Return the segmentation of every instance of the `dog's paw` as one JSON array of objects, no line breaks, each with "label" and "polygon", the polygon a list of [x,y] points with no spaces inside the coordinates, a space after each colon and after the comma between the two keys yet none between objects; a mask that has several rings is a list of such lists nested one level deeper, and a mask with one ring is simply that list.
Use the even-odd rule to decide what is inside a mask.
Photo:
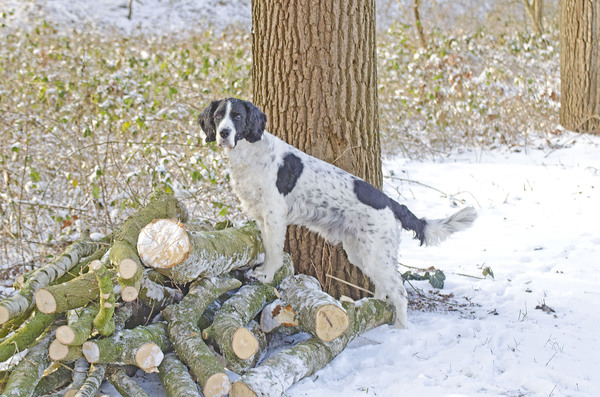
[{"label": "dog's paw", "polygon": [[249,278],[253,279],[262,283],[270,283],[273,279],[273,274],[270,274],[264,270],[263,266],[260,266],[250,271],[247,275]]}]

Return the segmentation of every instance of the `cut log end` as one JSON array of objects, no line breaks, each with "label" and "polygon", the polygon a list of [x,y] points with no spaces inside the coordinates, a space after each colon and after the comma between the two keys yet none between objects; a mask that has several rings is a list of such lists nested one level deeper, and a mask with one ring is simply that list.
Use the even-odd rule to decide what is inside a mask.
[{"label": "cut log end", "polygon": [[[38,290],[35,294],[35,299],[36,305],[39,311],[46,314],[51,314],[56,312],[57,307],[57,303],[55,298],[50,291],[44,288]],[[1,311],[0,314],[1,317]]]},{"label": "cut log end", "polygon": [[139,292],[134,286],[127,286],[122,289],[121,293],[121,297],[124,302],[131,302],[137,299],[138,298]]},{"label": "cut log end", "polygon": [[122,260],[119,264],[119,273],[122,278],[128,280],[133,278],[137,273],[139,266],[137,262],[129,258],[127,258]]},{"label": "cut log end", "polygon": [[0,306],[0,324],[4,324],[6,322],[10,319],[10,314],[7,308]]},{"label": "cut log end", "polygon": [[182,262],[188,257],[191,247],[189,237],[184,226],[177,221],[169,219],[157,219],[144,227],[140,232],[137,244],[137,247],[140,257],[145,264],[156,269],[165,269],[170,268]]},{"label": "cut log end", "polygon": [[248,386],[244,383],[237,381],[232,386],[232,388],[230,396],[233,397],[258,397],[256,393]]},{"label": "cut log end", "polygon": [[69,345],[73,343],[75,338],[75,334],[71,327],[66,325],[65,325],[58,327],[56,331],[56,339],[61,343],[65,345]]},{"label": "cut log end", "polygon": [[234,333],[232,337],[232,348],[234,352],[240,359],[245,360],[251,358],[259,349],[259,343],[257,339],[248,329],[244,328],[238,328]]},{"label": "cut log end", "polygon": [[100,353],[99,349],[96,343],[92,341],[86,341],[82,346],[82,351],[84,356],[89,363],[97,363],[99,359]]},{"label": "cut log end", "polygon": [[344,333],[349,324],[349,317],[344,309],[332,304],[325,305],[318,309],[315,320],[315,333],[318,338],[326,342],[332,341]]},{"label": "cut log end", "polygon": [[135,354],[135,359],[136,365],[147,373],[158,372],[158,367],[161,363],[164,357],[164,354],[158,345],[154,343],[145,343],[139,347]]},{"label": "cut log end", "polygon": [[64,360],[67,356],[69,352],[69,347],[63,344],[59,341],[55,339],[50,345],[49,348],[49,352],[48,354],[50,358],[54,361],[60,361]]},{"label": "cut log end", "polygon": [[95,272],[99,271],[102,267],[102,262],[99,260],[93,260],[89,265],[90,270],[94,271]]},{"label": "cut log end", "polygon": [[204,396],[209,397],[224,397],[228,395],[231,390],[231,383],[229,377],[224,373],[216,373],[209,377],[205,385],[202,389]]}]

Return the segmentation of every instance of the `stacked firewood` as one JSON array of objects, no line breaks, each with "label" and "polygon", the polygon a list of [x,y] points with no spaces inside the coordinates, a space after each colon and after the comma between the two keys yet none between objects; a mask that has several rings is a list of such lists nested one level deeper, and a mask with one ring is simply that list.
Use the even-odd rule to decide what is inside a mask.
[{"label": "stacked firewood", "polygon": [[[263,249],[259,230],[251,223],[238,227],[189,221],[186,209],[170,195],[158,195],[144,208],[124,222],[119,230],[99,241],[93,241],[87,236],[69,246],[63,253],[41,268],[18,277],[14,294],[0,302],[0,358],[6,370],[0,373],[2,396],[40,396],[44,395],[95,396],[101,383],[107,378],[123,396],[147,396],[131,377],[136,371],[157,372],[168,396],[200,396],[199,387],[204,396],[280,396],[294,383],[322,368],[338,354],[359,334],[385,323],[394,323],[394,307],[384,301],[372,299],[338,301],[324,292],[316,279],[303,275],[293,275],[293,264],[288,256],[270,284],[263,284],[246,277],[250,269],[263,260]],[[271,339],[304,332],[304,340],[272,355],[268,350]]]}]

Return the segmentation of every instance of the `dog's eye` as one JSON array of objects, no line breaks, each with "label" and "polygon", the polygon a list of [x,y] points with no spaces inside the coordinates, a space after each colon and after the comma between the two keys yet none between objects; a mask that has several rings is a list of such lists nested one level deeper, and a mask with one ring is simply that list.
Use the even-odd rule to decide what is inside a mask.
[{"label": "dog's eye", "polygon": [[235,120],[239,120],[241,119],[241,115],[239,114],[235,114],[234,116],[233,114],[233,119]]},{"label": "dog's eye", "polygon": [[224,116],[220,114],[216,114],[214,117],[216,118],[214,119],[222,119],[223,117]]}]

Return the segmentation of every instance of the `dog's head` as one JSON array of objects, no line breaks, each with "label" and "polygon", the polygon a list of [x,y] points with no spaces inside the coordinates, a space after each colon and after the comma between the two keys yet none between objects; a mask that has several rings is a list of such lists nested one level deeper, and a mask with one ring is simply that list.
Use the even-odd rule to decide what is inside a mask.
[{"label": "dog's head", "polygon": [[260,109],[250,102],[241,100],[234,98],[229,98],[218,101],[213,101],[199,116],[198,121],[205,136],[205,142],[212,142],[216,141],[219,146],[231,149],[235,148],[238,141],[244,139],[252,143],[261,139],[265,128],[267,119],[266,116]]}]

